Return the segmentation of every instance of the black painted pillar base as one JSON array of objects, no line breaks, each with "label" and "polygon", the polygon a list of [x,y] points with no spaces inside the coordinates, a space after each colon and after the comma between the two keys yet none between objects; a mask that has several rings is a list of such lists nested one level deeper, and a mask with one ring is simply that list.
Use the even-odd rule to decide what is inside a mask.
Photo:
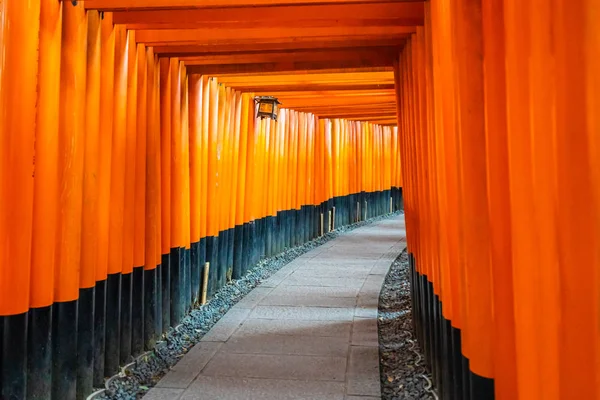
[{"label": "black painted pillar base", "polygon": [[100,387],[104,384],[105,360],[105,346],[106,324],[106,293],[107,281],[105,280],[96,282],[95,292],[94,325],[94,360],[93,383],[94,387]]},{"label": "black painted pillar base", "polygon": [[342,196],[342,213],[343,221],[342,221],[344,226],[348,226],[350,224],[349,211],[349,197],[349,195]]},{"label": "black painted pillar base", "polygon": [[144,285],[144,296],[143,319],[143,350],[151,350],[156,344],[157,332],[160,332],[157,315],[159,311],[157,305],[157,299],[158,290],[156,277],[159,270],[158,265],[157,268],[147,270],[143,270],[144,277],[143,281]]},{"label": "black painted pillar base", "polygon": [[296,246],[297,244],[297,224],[296,209],[291,209],[293,210],[289,210],[290,214],[289,216],[290,220],[289,224],[290,233],[289,231],[290,238],[290,242],[289,247],[291,248]]},{"label": "black painted pillar base", "polygon": [[212,298],[212,297],[216,291],[218,271],[218,247],[219,243],[218,237],[214,236],[208,236],[206,239],[206,260],[210,263],[209,274],[209,278],[207,294],[207,298]]},{"label": "black painted pillar base", "polygon": [[290,211],[289,209],[288,219],[289,217],[288,225],[288,229],[289,243],[288,248],[291,248],[295,246],[296,219],[296,210],[292,209]]},{"label": "black painted pillar base", "polygon": [[94,350],[93,346],[94,340],[94,314],[95,292],[94,288],[85,288],[80,290],[78,305],[78,337],[77,341],[78,355],[77,382],[77,400],[85,399],[93,390],[93,378]]},{"label": "black painted pillar base", "polygon": [[0,357],[2,358],[0,362],[1,367],[0,382],[0,398],[13,399],[24,399],[26,395],[27,385],[27,342],[28,320],[28,313],[24,313],[13,315],[0,317],[2,332],[1,337],[2,339]]},{"label": "black painted pillar base", "polygon": [[236,280],[242,278],[243,262],[243,243],[244,225],[236,225],[233,231],[233,254],[232,275],[232,279]]},{"label": "black painted pillar base", "polygon": [[431,283],[428,281],[426,276],[423,276],[425,288],[426,298],[426,324],[428,336],[427,337],[427,360],[428,366],[432,374],[432,379],[436,380],[436,371],[434,367],[435,357],[435,328],[433,323],[434,319],[433,310],[433,292]]},{"label": "black painted pillar base", "polygon": [[311,205],[311,215],[312,223],[311,236],[310,240],[316,239],[319,235],[320,214],[319,207],[318,205]]},{"label": "black painted pillar base", "polygon": [[[462,372],[463,400],[471,400],[470,392],[471,380],[470,364],[470,360],[462,355],[461,360]],[[471,399],[474,400],[480,400],[478,399]]]},{"label": "black painted pillar base", "polygon": [[[323,202],[317,206],[318,231],[318,235],[321,236],[321,234],[323,234],[327,233],[328,216],[327,215],[326,202]],[[321,215],[322,217],[322,221],[323,225],[321,227]]]},{"label": "black painted pillar base", "polygon": [[182,249],[178,247],[174,248],[171,248],[170,255],[170,305],[169,303],[170,311],[170,326],[176,326],[180,321],[182,317],[181,290],[182,290],[181,281],[181,267]]},{"label": "black painted pillar base", "polygon": [[275,218],[275,254],[279,254],[283,252],[285,248],[285,230],[284,217],[282,211],[278,211]]},{"label": "black painted pillar base", "polygon": [[[324,205],[325,204],[321,203],[315,206],[316,230],[316,237],[320,237],[322,233],[325,233],[325,229],[327,224],[327,214],[324,208]],[[321,217],[322,215],[323,223],[323,232],[320,230],[322,229],[321,224]]]},{"label": "black painted pillar base", "polygon": [[227,236],[225,231],[220,231],[218,237],[218,259],[215,265],[217,269],[217,285],[215,289],[218,290],[224,286],[226,282],[226,273],[227,251]]},{"label": "black painted pillar base", "polygon": [[307,238],[309,242],[315,238],[315,234],[317,225],[317,220],[315,210],[315,206],[311,204],[306,207],[307,216],[306,217],[308,220],[308,234]]},{"label": "black painted pillar base", "polygon": [[316,222],[315,217],[315,206],[313,205],[307,205],[306,217],[307,219],[307,237],[306,235],[307,242],[313,240],[315,237],[315,226]]},{"label": "black painted pillar base", "polygon": [[251,247],[251,227],[249,222],[243,224],[242,229],[242,234],[241,257],[242,259],[239,274],[240,277],[244,275],[247,271],[249,267],[250,263],[251,253],[252,248]]},{"label": "black painted pillar base", "polygon": [[227,253],[226,270],[227,282],[231,281],[233,273],[234,253],[235,243],[234,228],[228,228],[227,233],[228,240]]},{"label": "black painted pillar base", "polygon": [[272,216],[266,216],[265,219],[265,257],[269,257],[275,254],[274,249],[274,240],[275,218]]},{"label": "black painted pillar base", "polygon": [[297,245],[301,245],[305,243],[305,207],[301,206],[300,209],[296,210],[296,237],[297,235],[296,243]]},{"label": "black painted pillar base", "polygon": [[257,229],[258,231],[257,225],[258,221],[254,220],[249,223],[249,235],[248,239],[249,247],[249,254],[248,263],[246,267],[247,269],[245,272],[253,267],[256,263],[258,259],[257,238]]},{"label": "black painted pillar base", "polygon": [[409,253],[411,293],[411,300],[413,308],[413,327],[416,336],[424,350],[427,364],[433,375],[435,385],[442,399],[459,400],[494,400],[494,380],[477,375],[470,370],[470,362],[462,353],[461,331],[451,326],[451,322],[444,317],[442,311],[442,303],[434,292],[433,284],[429,282],[426,276],[418,273],[416,269],[417,260]]},{"label": "black painted pillar base", "polygon": [[289,248],[291,243],[290,236],[291,227],[290,225],[291,223],[289,215],[291,210],[285,210],[280,212],[282,217],[281,222],[281,231],[283,247],[283,251]]},{"label": "black painted pillar base", "polygon": [[337,219],[338,217],[338,222],[337,226],[342,227],[346,225],[346,200],[345,196],[339,196],[338,199],[336,214]]},{"label": "black painted pillar base", "polygon": [[218,266],[218,275],[217,290],[221,289],[226,284],[227,280],[227,267],[228,245],[228,239],[227,230],[219,231],[218,251],[219,251],[217,268]]},{"label": "black painted pillar base", "polygon": [[258,261],[260,257],[259,246],[260,224],[260,220],[256,219],[257,220],[252,221],[250,227],[251,228],[250,233],[250,246],[251,246],[249,263],[248,266],[248,270],[251,270]]},{"label": "black painted pillar base", "polygon": [[266,239],[266,218],[264,217],[257,220],[257,258],[254,264],[255,266],[259,262],[265,257]]},{"label": "black painted pillar base", "polygon": [[278,212],[272,217],[273,219],[273,245],[272,243],[273,249],[273,254],[271,255],[276,255],[280,253],[281,253],[281,219],[280,212]]},{"label": "black painted pillar base", "polygon": [[161,271],[160,275],[161,279],[161,283],[159,292],[161,299],[162,316],[161,333],[166,333],[171,325],[171,257],[171,253],[167,254],[163,254],[161,258]]},{"label": "black painted pillar base", "polygon": [[189,310],[191,302],[191,248],[181,247],[180,250],[180,314],[180,322]]},{"label": "black painted pillar base", "polygon": [[355,203],[353,203],[354,195],[355,194],[350,194],[346,196],[346,211],[347,225],[351,225],[355,223],[355,216],[356,212],[355,207]]},{"label": "black painted pillar base", "polygon": [[474,373],[471,370],[470,375],[470,399],[485,400],[494,400],[495,396],[495,390],[494,379],[486,378]]},{"label": "black painted pillar base", "polygon": [[[366,197],[365,196],[365,192],[360,192],[357,197],[357,201],[359,204],[360,209],[359,210],[359,220],[361,221],[365,221],[366,217],[365,212],[366,211],[365,204]],[[410,259],[410,255],[409,253],[409,257]]]},{"label": "black painted pillar base", "polygon": [[430,305],[431,309],[431,317],[430,326],[433,334],[432,339],[432,373],[434,381],[439,385],[441,383],[440,368],[439,370],[441,358],[439,352],[439,345],[441,337],[439,330],[438,317],[437,311],[438,297],[434,293],[434,288],[432,283],[430,281],[430,291],[431,289],[430,297],[431,301]]},{"label": "black painted pillar base", "polygon": [[447,399],[452,398],[452,387],[456,384],[454,378],[453,370],[452,337],[451,326],[450,321],[443,317],[441,332],[442,332],[441,355],[442,385],[438,385],[439,391],[442,398]]},{"label": "black painted pillar base", "polygon": [[342,197],[343,211],[343,215],[344,221],[343,219],[344,226],[348,226],[351,223],[350,218],[350,210],[349,206],[350,202],[350,198],[349,195],[346,195]]},{"label": "black painted pillar base", "polygon": [[351,225],[355,222],[354,218],[355,212],[353,205],[353,196],[354,195],[350,194],[346,196],[346,216],[347,222],[346,220],[347,225]]},{"label": "black painted pillar base", "polygon": [[200,279],[201,281],[200,270],[199,247],[200,243],[199,242],[191,243],[190,254],[191,261],[190,264],[190,280],[191,292],[190,307],[192,307],[198,303],[200,287]]},{"label": "black painted pillar base", "polygon": [[313,218],[313,206],[311,205],[307,205],[305,206],[304,207],[304,220],[305,218],[304,226],[305,224],[304,233],[304,243],[308,243],[312,239],[313,225],[314,225]]},{"label": "black painted pillar base", "polygon": [[144,266],[140,266],[133,269],[132,280],[132,310],[131,314],[132,320],[132,329],[131,352],[132,357],[136,357],[144,351],[144,309],[146,301],[144,294],[145,290],[145,284],[144,280],[145,276]]},{"label": "black painted pillar base", "polygon": [[181,318],[183,318],[190,310],[192,306],[192,251],[191,247],[189,248],[181,247],[181,257],[180,262],[182,266],[181,271]]},{"label": "black painted pillar base", "polygon": [[29,310],[27,353],[28,358],[27,373],[27,400],[51,400],[52,372],[52,305],[47,307],[33,308]]},{"label": "black painted pillar base", "polygon": [[205,265],[207,261],[207,246],[206,242],[207,238],[204,237],[200,239],[198,250],[199,270],[200,276],[200,285],[197,302],[200,303],[202,292],[202,287],[203,273]]},{"label": "black painted pillar base", "polygon": [[106,318],[105,341],[105,365],[104,376],[109,377],[115,374],[119,371],[120,343],[120,327],[121,323],[120,316],[121,292],[121,273],[109,274],[107,278],[106,299]]},{"label": "black painted pillar base", "polygon": [[309,205],[307,209],[308,215],[307,217],[309,221],[308,230],[309,228],[308,237],[308,241],[310,241],[316,238],[317,226],[317,222],[316,209],[315,205]]},{"label": "black painted pillar base", "polygon": [[304,206],[304,217],[305,221],[304,226],[305,224],[304,235],[304,243],[306,243],[310,241],[313,237],[312,232],[313,234],[313,228],[314,224],[313,217],[313,206],[311,205],[308,205]]},{"label": "black painted pillar base", "polygon": [[121,306],[120,315],[121,319],[120,338],[120,364],[123,365],[127,363],[131,360],[132,346],[132,273],[121,274]]},{"label": "black painted pillar base", "polygon": [[334,203],[336,208],[335,217],[336,217],[335,226],[336,229],[344,226],[344,216],[343,197],[341,196],[337,196]]},{"label": "black painted pillar base", "polygon": [[[76,398],[77,375],[77,366],[78,362],[77,351],[78,321],[78,302],[76,300],[67,302],[59,302],[54,304],[53,315],[53,352],[52,399],[72,399]],[[116,358],[118,371],[118,352]],[[6,340],[6,327],[5,334],[4,340]]]},{"label": "black painted pillar base", "polygon": [[162,281],[163,267],[161,263],[156,266],[156,271],[154,276],[156,281],[156,309],[155,316],[156,320],[155,325],[156,329],[155,333],[156,341],[160,337],[163,331],[163,302],[162,295],[163,286]]},{"label": "black painted pillar base", "polygon": [[454,384],[452,392],[454,397],[452,398],[460,399],[464,399],[463,376],[463,357],[461,349],[461,330],[452,327],[451,334],[451,344],[452,364],[452,368],[453,380]]}]

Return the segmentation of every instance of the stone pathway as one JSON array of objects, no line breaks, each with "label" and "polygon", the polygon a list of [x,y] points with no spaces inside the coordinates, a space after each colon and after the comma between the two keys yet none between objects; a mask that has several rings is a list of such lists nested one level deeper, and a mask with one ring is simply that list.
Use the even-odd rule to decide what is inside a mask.
[{"label": "stone pathway", "polygon": [[292,399],[321,400],[380,400],[379,356],[377,322],[378,301],[380,289],[391,264],[405,246],[404,218],[400,215],[348,232],[292,261],[251,292],[231,309],[175,367],[145,396],[144,400],[225,400],[229,399],[284,400]]}]

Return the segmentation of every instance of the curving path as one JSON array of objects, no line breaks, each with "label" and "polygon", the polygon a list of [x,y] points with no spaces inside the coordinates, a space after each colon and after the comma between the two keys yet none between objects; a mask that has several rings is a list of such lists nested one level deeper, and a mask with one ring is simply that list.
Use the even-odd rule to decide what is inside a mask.
[{"label": "curving path", "polygon": [[380,398],[377,316],[379,291],[392,262],[405,247],[405,232],[403,216],[396,216],[349,232],[301,256],[285,266],[234,306],[174,368],[145,396],[144,400],[225,400],[229,399],[284,400],[292,399],[329,400],[368,400]]}]

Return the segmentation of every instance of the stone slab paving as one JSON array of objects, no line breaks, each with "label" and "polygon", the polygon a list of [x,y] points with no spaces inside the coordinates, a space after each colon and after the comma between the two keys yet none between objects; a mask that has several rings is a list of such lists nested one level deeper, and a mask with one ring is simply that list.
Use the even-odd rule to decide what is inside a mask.
[{"label": "stone slab paving", "polygon": [[145,396],[144,400],[300,400],[371,400],[380,398],[377,314],[379,293],[389,267],[405,246],[404,216],[396,216],[346,233],[292,261],[251,292],[231,309],[175,367]]}]

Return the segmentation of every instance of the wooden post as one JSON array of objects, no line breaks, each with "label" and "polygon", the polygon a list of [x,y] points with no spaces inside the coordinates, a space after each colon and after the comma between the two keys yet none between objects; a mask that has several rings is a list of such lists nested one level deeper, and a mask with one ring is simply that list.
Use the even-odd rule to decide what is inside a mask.
[{"label": "wooden post", "polygon": [[204,267],[203,276],[203,283],[202,290],[201,303],[203,306],[206,302],[207,296],[208,281],[210,264],[211,263],[207,262],[206,262]]},{"label": "wooden post", "polygon": [[323,236],[324,234],[324,217],[323,213],[320,213],[320,236]]},{"label": "wooden post", "polygon": [[334,230],[335,228],[335,221],[336,207],[334,206],[332,212],[332,216],[331,223],[332,229],[330,230]]}]

